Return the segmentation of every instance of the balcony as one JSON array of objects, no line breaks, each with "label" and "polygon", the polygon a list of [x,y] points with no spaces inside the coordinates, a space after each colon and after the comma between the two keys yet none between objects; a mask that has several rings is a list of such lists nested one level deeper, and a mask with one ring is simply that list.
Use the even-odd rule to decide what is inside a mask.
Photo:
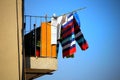
[{"label": "balcony", "polygon": [[[53,71],[56,71],[57,69],[57,62],[58,64],[57,59],[57,49],[56,45],[52,45],[51,42],[51,34],[50,34],[51,32],[50,23],[46,22],[42,22],[41,24],[42,26],[37,27],[35,23],[34,24],[30,24],[28,27],[27,23],[28,25],[27,21],[30,22],[32,22],[32,18],[30,17],[28,18],[27,16],[27,20],[25,19],[26,20],[25,23],[26,21],[25,25],[26,23],[25,27],[26,26],[24,34],[25,49],[24,64],[24,68],[25,76],[26,80],[30,80],[44,75],[51,75]],[[30,28],[29,30],[28,32],[28,28]]]}]

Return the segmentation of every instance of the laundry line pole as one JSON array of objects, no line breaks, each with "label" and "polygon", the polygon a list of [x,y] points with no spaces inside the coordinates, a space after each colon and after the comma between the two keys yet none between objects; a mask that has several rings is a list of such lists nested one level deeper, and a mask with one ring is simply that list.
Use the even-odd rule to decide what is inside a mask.
[{"label": "laundry line pole", "polygon": [[[58,16],[55,17],[57,17],[65,15],[76,12],[82,10],[86,9],[88,7],[84,7],[82,8],[81,8],[74,10],[70,12],[68,12]],[[25,17],[30,17],[43,18],[52,18],[54,16],[45,16],[47,15],[43,16],[35,16],[29,15],[25,15]]]}]

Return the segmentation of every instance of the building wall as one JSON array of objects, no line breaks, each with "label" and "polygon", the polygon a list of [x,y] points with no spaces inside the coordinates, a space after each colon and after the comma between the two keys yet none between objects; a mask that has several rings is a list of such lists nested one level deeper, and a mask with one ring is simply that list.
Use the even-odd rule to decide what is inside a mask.
[{"label": "building wall", "polygon": [[22,0],[0,0],[0,80],[22,80],[22,51],[22,40],[21,36],[22,24]]}]

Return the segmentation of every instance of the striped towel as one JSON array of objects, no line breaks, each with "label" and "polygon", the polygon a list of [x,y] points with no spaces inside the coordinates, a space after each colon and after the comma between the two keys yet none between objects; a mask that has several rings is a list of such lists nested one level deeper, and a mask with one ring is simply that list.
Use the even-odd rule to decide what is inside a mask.
[{"label": "striped towel", "polygon": [[80,21],[79,17],[77,13],[72,13],[66,16],[66,21],[62,24],[61,25],[61,37],[60,41],[58,41],[57,47],[57,51],[58,53],[59,43],[60,42],[62,46],[63,59],[65,57],[69,58],[70,57],[74,57],[74,53],[76,52],[76,41],[82,50],[86,50],[88,48],[88,44],[84,37],[82,31],[81,33],[80,25]]},{"label": "striped towel", "polygon": [[74,31],[75,33],[74,24],[74,20],[73,22],[74,19],[72,14],[68,15],[67,16],[67,21],[66,22],[62,24],[61,29],[61,40],[62,48],[63,58],[69,56],[73,55],[76,51],[76,44],[75,39],[75,35]]}]

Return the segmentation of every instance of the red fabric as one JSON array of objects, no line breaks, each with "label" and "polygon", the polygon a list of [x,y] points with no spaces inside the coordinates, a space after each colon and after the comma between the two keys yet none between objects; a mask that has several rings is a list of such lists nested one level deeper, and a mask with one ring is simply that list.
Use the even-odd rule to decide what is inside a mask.
[{"label": "red fabric", "polygon": [[36,56],[39,57],[40,55],[40,50],[36,50]]},{"label": "red fabric", "polygon": [[83,44],[82,43],[81,48],[82,50],[86,50],[88,47],[88,43],[87,42]]},{"label": "red fabric", "polygon": [[76,47],[74,47],[71,49],[63,52],[63,58],[67,56],[73,55],[76,51]]},{"label": "red fabric", "polygon": [[67,32],[61,36],[63,37],[61,38],[64,38],[69,35],[73,32],[74,32],[74,28],[73,28]]},{"label": "red fabric", "polygon": [[79,28],[80,30],[79,26],[76,26],[75,29],[76,32]]}]

